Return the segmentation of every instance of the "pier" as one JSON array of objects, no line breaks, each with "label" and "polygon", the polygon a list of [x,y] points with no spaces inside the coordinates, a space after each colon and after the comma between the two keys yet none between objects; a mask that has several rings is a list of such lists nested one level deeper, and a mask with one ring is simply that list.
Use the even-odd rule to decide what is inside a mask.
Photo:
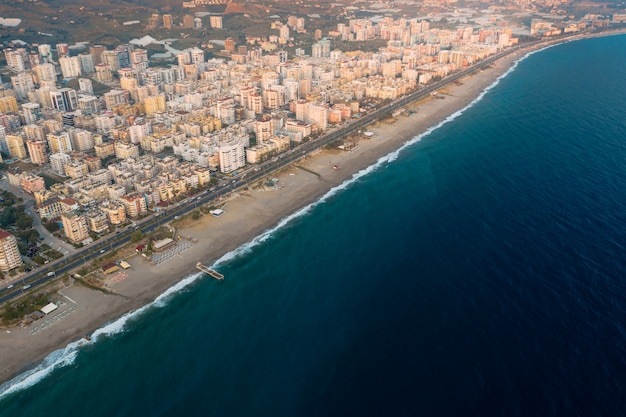
[{"label": "pier", "polygon": [[203,272],[218,280],[223,280],[225,276],[216,271],[206,266],[199,262],[196,264],[196,268],[202,272]]}]

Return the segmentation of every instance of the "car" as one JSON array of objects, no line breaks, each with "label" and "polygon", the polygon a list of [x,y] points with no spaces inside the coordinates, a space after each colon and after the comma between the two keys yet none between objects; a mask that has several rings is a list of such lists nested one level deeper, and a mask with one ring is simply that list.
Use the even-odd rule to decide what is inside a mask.
[{"label": "car", "polygon": [[98,252],[101,254],[105,253],[105,249],[103,249]]},{"label": "car", "polygon": [[14,288],[14,284],[11,284],[5,288],[8,290],[9,290],[13,288]]},{"label": "car", "polygon": [[53,271],[50,272],[49,273],[48,271],[47,276],[51,277],[55,275],[55,272]]},{"label": "car", "polygon": [[30,288],[31,286],[31,284],[28,284],[22,287],[24,291],[25,290],[26,290]]}]

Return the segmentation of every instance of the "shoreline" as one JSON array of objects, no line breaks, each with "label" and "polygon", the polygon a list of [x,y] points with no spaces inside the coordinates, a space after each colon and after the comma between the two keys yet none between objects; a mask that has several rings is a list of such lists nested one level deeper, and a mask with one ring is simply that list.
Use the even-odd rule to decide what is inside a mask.
[{"label": "shoreline", "polygon": [[[98,330],[111,323],[120,323],[119,318],[150,304],[189,275],[198,272],[195,268],[196,262],[212,265],[230,255],[239,248],[253,244],[258,237],[272,231],[286,218],[316,202],[334,188],[346,182],[384,157],[400,149],[414,138],[428,132],[471,104],[501,77],[513,69],[517,62],[530,54],[557,44],[584,38],[623,34],[623,31],[581,35],[555,41],[550,41],[514,52],[496,61],[488,68],[461,79],[459,85],[451,83],[442,89],[445,99],[427,98],[404,107],[416,111],[412,115],[395,117],[392,122],[377,122],[367,128],[375,134],[370,138],[360,138],[356,149],[351,151],[323,150],[275,173],[280,185],[278,189],[241,191],[226,204],[225,213],[219,217],[205,215],[176,232],[194,244],[161,264],[151,265],[138,254],[126,260],[133,266],[126,272],[127,276],[114,274],[119,280],[107,279],[107,287],[117,294],[108,294],[79,285],[67,287],[59,291],[62,306],[45,318],[26,328],[14,327],[0,330],[0,363],[5,364],[0,371],[0,383],[4,383],[41,363],[50,353],[66,347],[73,342],[80,346],[82,337],[88,334],[97,339]],[[47,320],[51,323],[42,327],[42,320]],[[229,285],[227,276],[222,285]],[[0,398],[5,394],[0,391]]]}]

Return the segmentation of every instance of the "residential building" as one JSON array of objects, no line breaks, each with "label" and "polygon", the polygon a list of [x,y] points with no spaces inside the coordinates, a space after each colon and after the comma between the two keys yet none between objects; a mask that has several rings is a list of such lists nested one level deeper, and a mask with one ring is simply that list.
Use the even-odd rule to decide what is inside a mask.
[{"label": "residential building", "polygon": [[85,215],[87,222],[89,230],[98,234],[106,232],[109,230],[109,225],[107,216],[105,212],[101,210],[97,209],[93,209],[88,211]]},{"label": "residential building", "polygon": [[86,219],[84,216],[80,215],[75,212],[66,212],[61,214],[61,220],[63,225],[63,229],[66,236],[70,240],[75,243],[79,243],[84,241],[89,238],[89,231]]},{"label": "residential building", "polygon": [[7,272],[22,265],[23,262],[19,250],[17,239],[11,234],[0,228],[0,271]]},{"label": "residential building", "polygon": [[47,134],[46,137],[51,154],[62,153],[69,154],[73,150],[70,138],[68,132],[59,129],[59,130]]},{"label": "residential building", "polygon": [[27,139],[26,142],[27,149],[30,156],[31,162],[36,165],[45,165],[48,161],[46,150],[46,146],[44,141],[40,139]]},{"label": "residential building", "polygon": [[21,178],[21,188],[26,192],[32,194],[41,190],[45,189],[45,185],[44,180],[42,177],[29,173],[24,173]]},{"label": "residential building", "polygon": [[9,153],[12,158],[23,159],[29,158],[26,151],[24,141],[24,137],[23,132],[19,134],[6,134],[6,141],[8,148]]},{"label": "residential building", "polygon": [[246,154],[245,156],[244,142],[238,137],[236,137],[225,141],[220,144],[218,150],[219,155],[220,171],[224,173],[229,173],[245,166]]},{"label": "residential building", "polygon": [[146,199],[142,196],[136,193],[132,193],[124,196],[119,199],[123,203],[128,217],[135,218],[142,214],[147,212],[147,206]]}]

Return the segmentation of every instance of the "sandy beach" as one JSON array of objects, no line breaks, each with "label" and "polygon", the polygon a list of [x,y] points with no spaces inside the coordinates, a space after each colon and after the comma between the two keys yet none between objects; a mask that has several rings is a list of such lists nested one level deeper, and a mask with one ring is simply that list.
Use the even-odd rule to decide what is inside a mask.
[{"label": "sandy beach", "polygon": [[[177,229],[177,234],[190,243],[189,247],[156,266],[137,254],[127,259],[131,266],[124,274],[114,275],[106,281],[107,287],[115,294],[108,294],[76,284],[59,291],[58,299],[63,303],[57,310],[27,328],[14,327],[0,330],[0,381],[5,381],[36,365],[50,353],[80,339],[105,324],[152,301],[160,294],[190,273],[196,272],[195,265],[199,260],[209,266],[226,253],[253,239],[264,231],[274,226],[283,218],[318,199],[331,188],[344,182],[358,171],[371,165],[380,158],[399,148],[410,139],[434,126],[458,110],[463,109],[529,50],[514,53],[498,61],[494,65],[442,90],[444,99],[430,98],[406,107],[414,111],[412,115],[401,115],[388,122],[380,122],[369,127],[373,137],[359,139],[357,148],[350,151],[325,150],[301,160],[290,167],[272,175],[278,179],[278,188],[253,187],[240,192],[226,203],[223,216],[215,217],[208,214]],[[222,285],[229,285],[227,276]]]}]

